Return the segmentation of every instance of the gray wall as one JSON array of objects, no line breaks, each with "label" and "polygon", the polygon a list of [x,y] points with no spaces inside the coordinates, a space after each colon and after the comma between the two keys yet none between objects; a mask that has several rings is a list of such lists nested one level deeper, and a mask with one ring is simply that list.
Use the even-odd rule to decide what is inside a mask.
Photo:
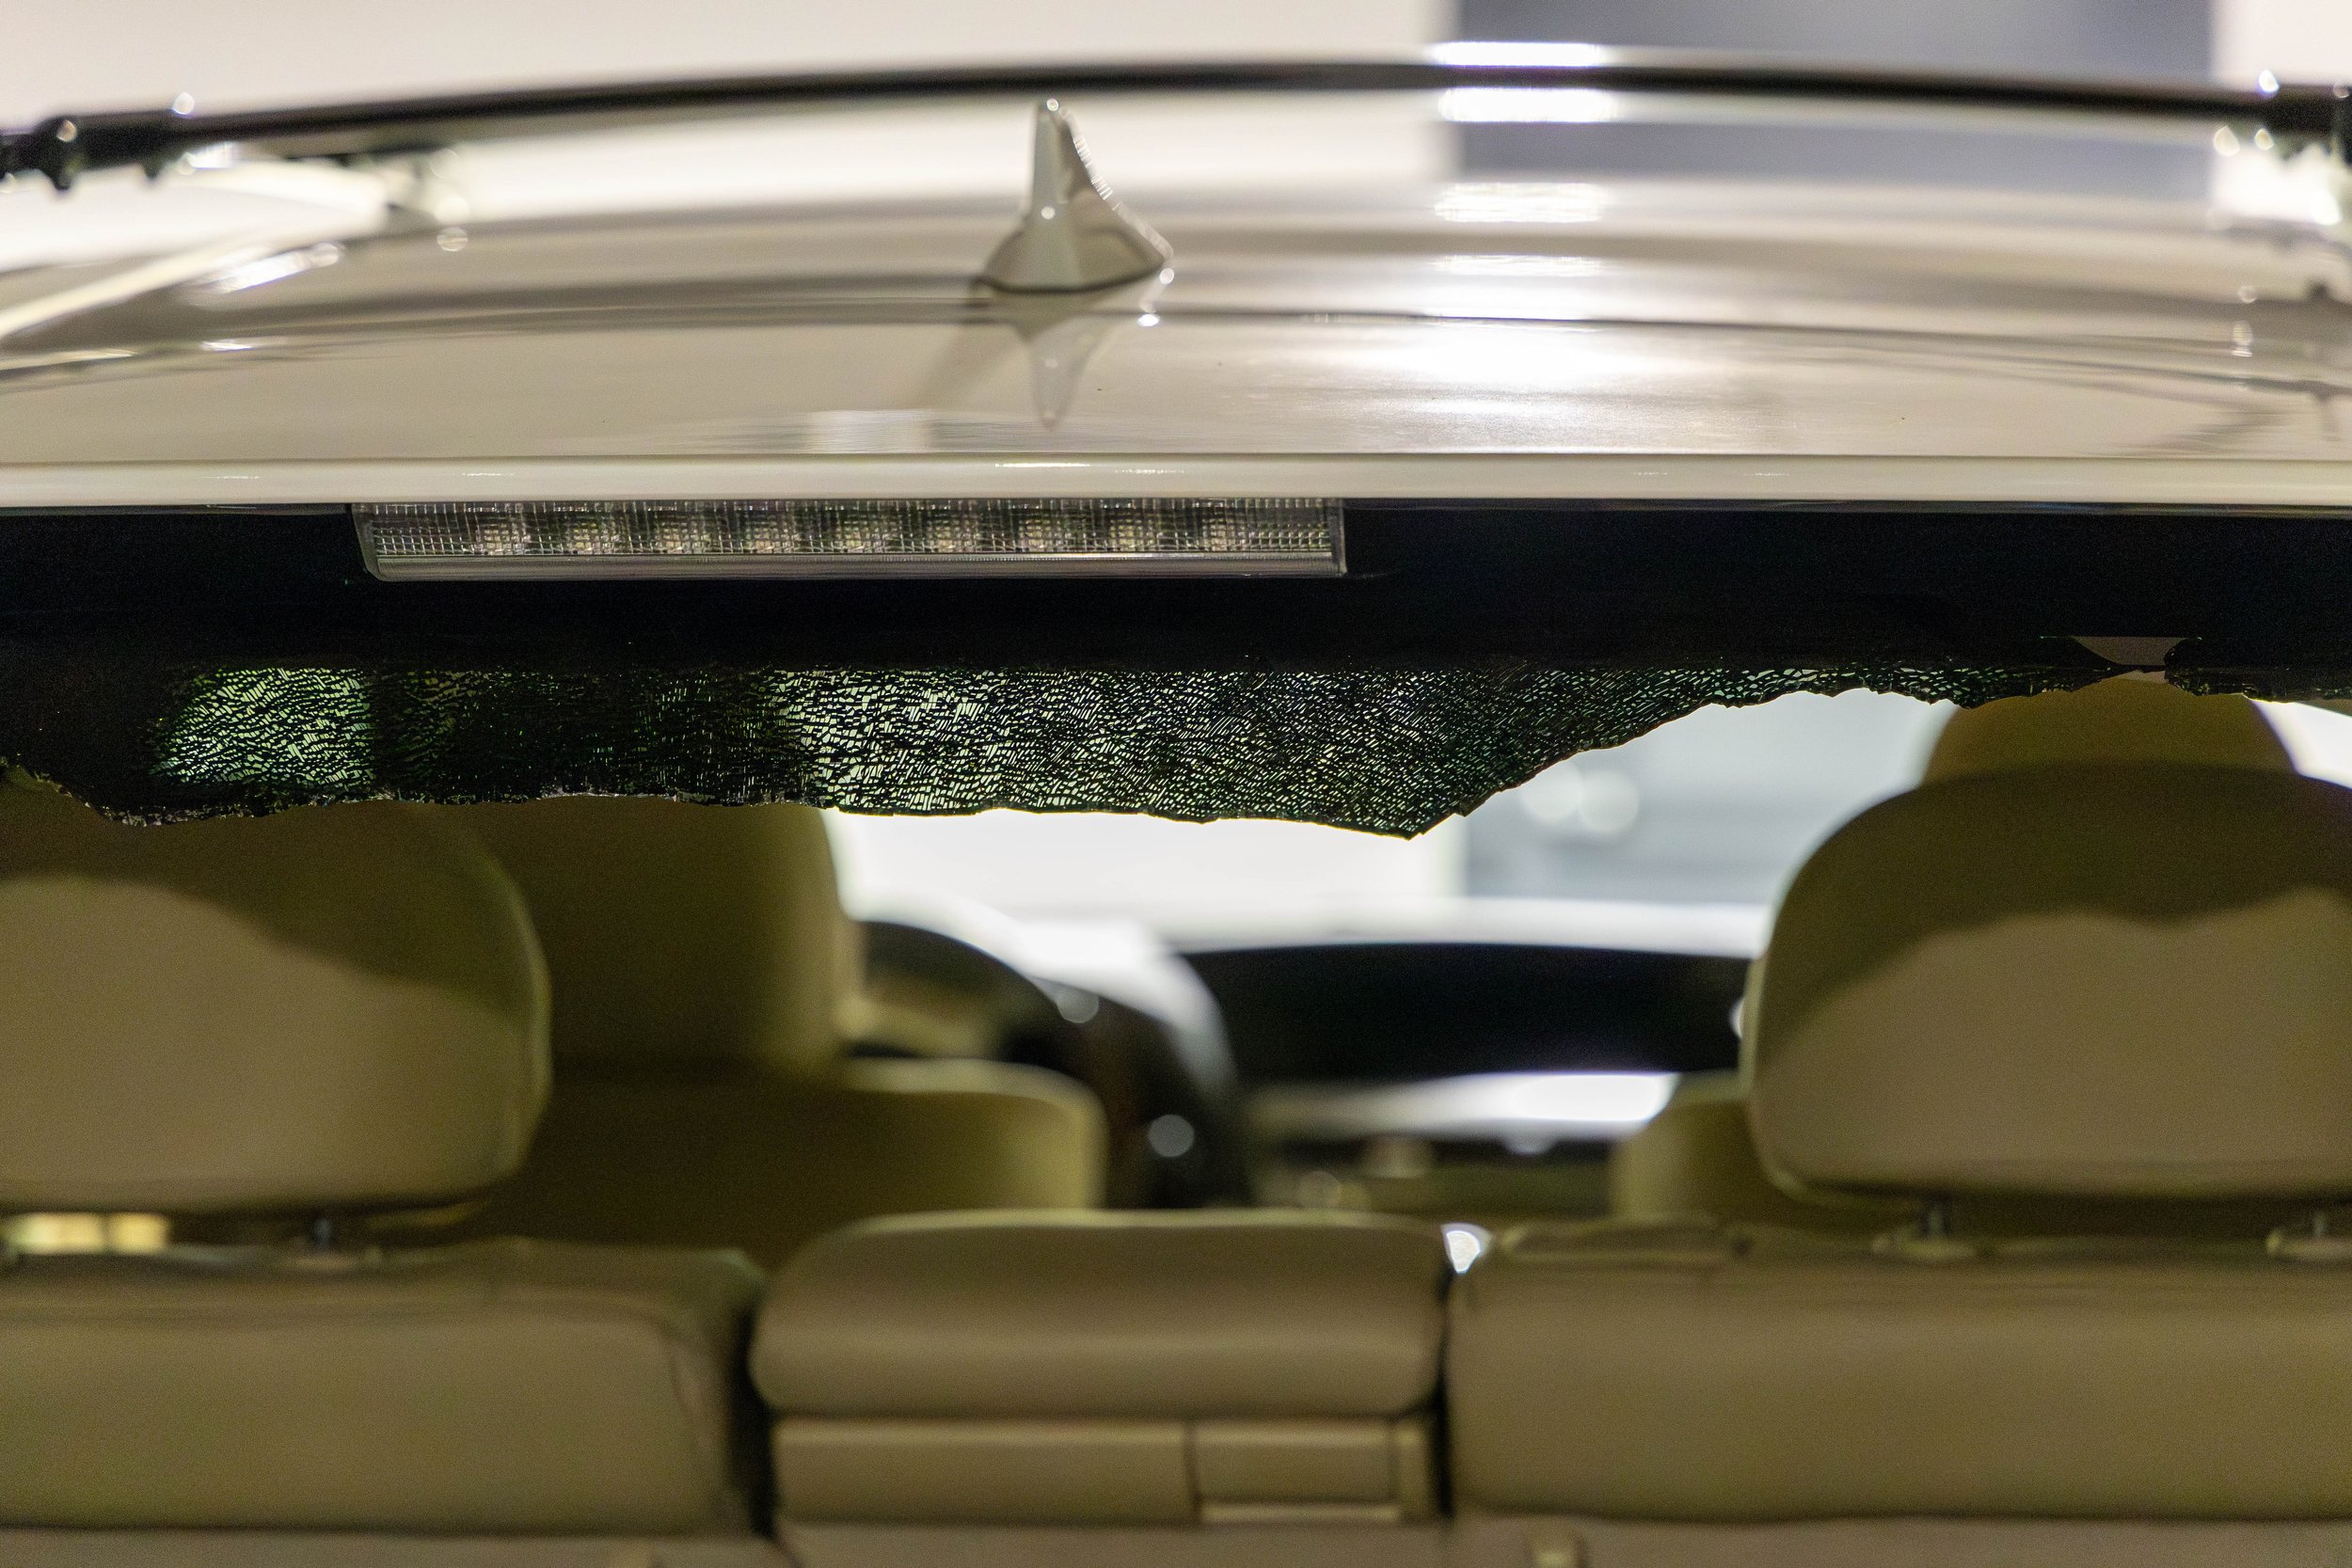
[{"label": "gray wall", "polygon": [[1460,0],[1459,27],[1463,38],[1578,40],[1625,46],[1673,46],[1790,53],[1837,60],[1982,69],[2202,77],[2208,70],[2211,30],[2207,0]]},{"label": "gray wall", "polygon": [[1088,4],[1078,0],[691,0],[653,7],[637,0],[0,0],[0,123],[15,124],[66,108],[162,105],[185,89],[205,108],[557,81],[907,63],[1252,53],[1286,55],[1411,51],[1445,34],[1453,0],[1184,0],[1178,4]]},{"label": "gray wall", "polygon": [[[1842,62],[2066,74],[2201,77],[2209,73],[2214,37],[2209,0],[1459,0],[1458,33],[1468,39],[1571,40],[1614,45],[1772,52]],[[2207,186],[2206,160],[2195,150],[2058,135],[1890,131],[1861,133],[1807,127],[1559,126],[1464,126],[1465,163],[1474,172],[1805,174],[2200,197]]]}]

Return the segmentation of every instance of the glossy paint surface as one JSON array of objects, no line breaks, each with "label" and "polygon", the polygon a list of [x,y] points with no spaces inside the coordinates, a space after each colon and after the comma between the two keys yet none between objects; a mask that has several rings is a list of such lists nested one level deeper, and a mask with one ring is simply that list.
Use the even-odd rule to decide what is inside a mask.
[{"label": "glossy paint surface", "polygon": [[2344,394],[2352,390],[2352,257],[2323,229],[2212,218],[2200,210],[1969,195],[1501,183],[1321,202],[1272,197],[1161,205],[1149,214],[1177,252],[1171,274],[1080,298],[999,295],[971,282],[1012,215],[993,201],[603,216],[410,229],[283,250],[224,248],[115,268],[14,277],[0,309],[0,505],[431,499],[1098,493],[1776,498],[2352,503]]}]

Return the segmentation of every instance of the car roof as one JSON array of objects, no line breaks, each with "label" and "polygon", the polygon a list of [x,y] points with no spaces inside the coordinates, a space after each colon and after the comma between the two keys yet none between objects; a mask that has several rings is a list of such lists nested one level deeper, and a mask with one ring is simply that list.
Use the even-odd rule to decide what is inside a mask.
[{"label": "car roof", "polygon": [[[1215,114],[1242,96],[1613,90],[1640,115],[1679,102],[1728,124],[1820,109],[1858,129],[1958,115],[2007,131],[2232,137],[2324,161],[2346,112],[2333,89],[1986,78],[1583,49],[1504,57],[1458,44],[1427,60],[1052,66],[602,85],[282,110],[68,115],[0,136],[0,165],[68,185],[86,170],[321,159],[381,172],[383,209],[296,244],[217,241],[103,269],[10,277],[0,317],[1,457],[16,506],[712,498],[1154,496],[2331,504],[2340,493],[2338,321],[2352,275],[2327,222],[2229,217],[2194,203],[1671,182],[1391,182],[1350,191],[1253,173],[1248,196],[1153,191],[1147,212],[1118,207],[1119,170],[1090,167],[1057,93],[1176,98]],[[969,195],[834,205],[454,223],[442,147],[557,131],[794,110],[806,129],[888,104],[952,144],[961,110],[1041,100],[1027,231],[1073,203],[1138,241],[1116,266],[1013,280],[994,270],[1017,210]]]},{"label": "car roof", "polygon": [[158,283],[94,301],[86,267],[13,307],[0,345],[1,451],[16,505],[734,495],[1292,495],[2320,503],[2340,495],[2346,444],[2331,408],[2352,376],[2340,352],[2352,265],[2326,231],[2271,222],[2213,222],[2194,207],[1965,195],[1626,184],[1474,183],[1367,200],[1172,200],[1150,214],[1179,252],[1168,276],[1074,298],[998,295],[971,281],[1008,216],[973,201],[571,218],[375,234],[302,245],[139,264]]},{"label": "car roof", "polygon": [[[376,796],[473,800],[594,791],[938,813],[994,806],[1279,816],[1412,833],[1571,752],[1617,744],[1699,705],[1862,686],[1968,704],[2163,664],[2185,683],[2286,697],[2341,690],[2342,311],[2352,283],[2331,229],[2155,203],[1936,191],[1594,181],[1126,192],[1173,257],[1128,281],[1008,282],[989,260],[1055,203],[950,198],[449,222],[411,146],[367,140],[440,110],[292,111],[245,153],[410,159],[348,229],[13,276],[0,292],[0,666],[23,690],[0,753],[113,810],[156,818]],[[131,156],[227,130],[132,117],[11,134],[9,158]],[[2157,93],[2161,122],[2309,140],[2259,93]],[[1111,214],[1120,171],[1046,158],[1044,106],[1035,164]],[[2282,110],[2342,113],[2333,94],[2278,91]]]}]

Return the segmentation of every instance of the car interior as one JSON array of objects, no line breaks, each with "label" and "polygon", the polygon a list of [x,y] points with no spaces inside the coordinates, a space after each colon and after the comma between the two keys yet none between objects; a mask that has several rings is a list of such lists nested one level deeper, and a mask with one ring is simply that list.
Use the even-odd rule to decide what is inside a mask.
[{"label": "car interior", "polygon": [[[935,1564],[1361,1565],[2313,1564],[2352,1551],[2352,1482],[2333,1451],[2352,1382],[2352,1243],[2330,1221],[2352,1176],[2352,791],[2297,770],[2262,707],[2130,674],[1956,711],[1915,783],[1830,832],[1788,883],[1761,958],[1565,952],[1549,990],[1583,1006],[1542,1026],[1478,997],[1538,993],[1514,950],[1422,954],[1460,1016],[1413,1018],[1402,991],[1317,1017],[1315,971],[1348,952],[1264,946],[1195,955],[1232,1027],[1234,1077],[1133,1003],[1113,1018],[964,941],[850,919],[818,812],[584,796],[501,805],[340,804],[149,827],[112,819],[21,770],[0,793],[0,1560],[15,1564],[307,1563],[882,1568]],[[1531,1131],[1483,1110],[1347,1101],[1327,1060],[1346,1036],[1472,1079],[1574,1063],[1619,1073],[1650,1103]],[[1270,1081],[1305,1091],[1243,1129],[1240,1094]]]},{"label": "car interior", "polygon": [[1745,981],[1745,961],[1714,954],[1461,936],[1297,941],[1263,946],[1191,946],[1186,952],[1220,1003],[1243,1077],[1260,1196],[1306,1207],[1346,1207],[1421,1215],[1495,1230],[1530,1218],[1596,1218],[1608,1213],[1613,1152],[1679,1085],[1737,1069],[1738,1039],[1732,1016]]}]

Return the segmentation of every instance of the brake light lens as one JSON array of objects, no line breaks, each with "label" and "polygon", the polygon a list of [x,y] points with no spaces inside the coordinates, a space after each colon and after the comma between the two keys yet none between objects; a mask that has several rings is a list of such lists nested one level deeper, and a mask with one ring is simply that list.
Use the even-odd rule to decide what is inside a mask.
[{"label": "brake light lens", "polygon": [[1344,570],[1343,506],[1331,499],[1001,499],[599,501],[479,501],[361,504],[353,510],[368,568],[384,579],[581,578],[851,576],[1172,576],[1337,575]]}]

